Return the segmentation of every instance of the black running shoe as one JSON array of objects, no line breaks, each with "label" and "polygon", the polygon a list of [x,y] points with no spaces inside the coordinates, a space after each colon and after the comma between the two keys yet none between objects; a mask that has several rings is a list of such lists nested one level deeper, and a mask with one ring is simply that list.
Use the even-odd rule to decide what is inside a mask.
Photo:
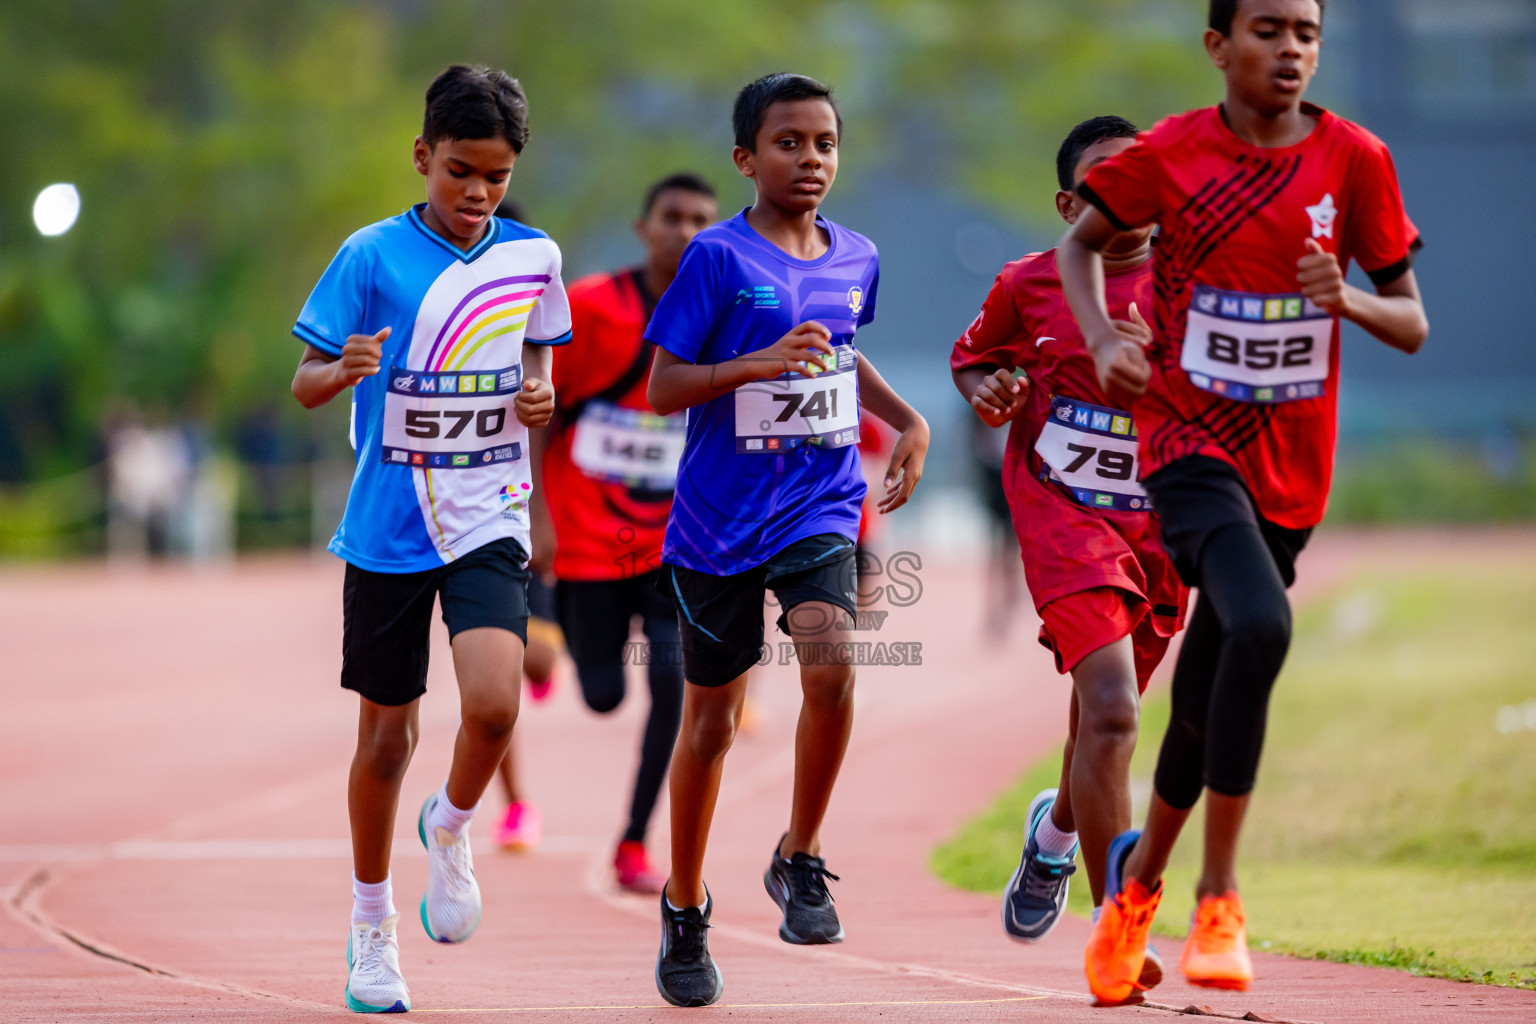
[{"label": "black running shoe", "polygon": [[823,859],[797,851],[787,860],[779,854],[780,845],[776,844],[769,866],[764,876],[765,888],[784,914],[779,931],[781,939],[792,944],[824,944],[841,942],[845,936],[826,884],[827,879],[838,880],[838,876],[827,871]]},{"label": "black running shoe", "polygon": [[723,976],[709,955],[707,937],[712,902],[706,893],[705,909],[694,907],[676,910],[669,906],[664,889],[661,900],[662,935],[655,976],[658,991],[668,1003],[681,1007],[701,1007],[716,1003],[723,991]]}]

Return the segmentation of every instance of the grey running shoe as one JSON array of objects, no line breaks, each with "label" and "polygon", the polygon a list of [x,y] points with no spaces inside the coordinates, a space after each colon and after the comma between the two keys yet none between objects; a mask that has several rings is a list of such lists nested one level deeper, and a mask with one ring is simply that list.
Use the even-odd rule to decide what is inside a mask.
[{"label": "grey running shoe", "polygon": [[1070,877],[1075,871],[1076,843],[1068,855],[1057,857],[1041,852],[1035,834],[1040,823],[1054,806],[1058,790],[1048,788],[1037,795],[1028,807],[1025,844],[1019,865],[1008,882],[1002,902],[1002,923],[1009,936],[1020,942],[1033,943],[1043,939],[1057,924],[1066,904]]},{"label": "grey running shoe", "polygon": [[786,860],[779,854],[781,843],[776,844],[764,877],[765,888],[783,913],[779,934],[784,941],[795,944],[824,944],[841,942],[845,936],[825,881],[838,880],[838,876],[827,871],[824,860],[798,851]]},{"label": "grey running shoe", "polygon": [[658,991],[668,1003],[681,1007],[701,1007],[716,1003],[723,991],[723,976],[709,955],[707,935],[712,902],[706,891],[705,908],[692,907],[677,910],[669,906],[664,890],[660,900],[662,927],[662,935],[655,975]]}]

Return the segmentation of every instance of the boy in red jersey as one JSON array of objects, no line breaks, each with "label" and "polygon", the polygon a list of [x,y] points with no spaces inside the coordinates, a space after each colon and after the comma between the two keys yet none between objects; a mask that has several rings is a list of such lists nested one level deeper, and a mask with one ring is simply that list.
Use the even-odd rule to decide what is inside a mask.
[{"label": "boy in red jersey", "polygon": [[[1325,511],[1335,441],[1339,317],[1348,318],[1385,343],[1412,354],[1429,331],[1410,262],[1418,240],[1405,212],[1388,148],[1368,131],[1301,100],[1317,65],[1323,11],[1319,0],[1212,0],[1205,48],[1227,81],[1224,103],[1164,120],[1133,147],[1091,170],[1078,192],[1094,206],[1069,230],[1057,251],[1063,285],[1110,398],[1135,399],[1143,481],[1160,514],[1163,540],[1182,578],[1200,591],[1174,675],[1172,720],[1162,743],[1146,830],[1117,836],[1107,855],[1107,895],[1084,957],[1089,986],[1103,1003],[1133,1000],[1167,858],[1193,804],[1208,789],[1203,870],[1197,886],[1199,904],[1180,966],[1191,983],[1244,990],[1253,978],[1235,872],[1236,846],[1262,747],[1268,697],[1289,645],[1291,619],[1285,589],[1294,579],[1294,560]],[[1161,231],[1155,270],[1155,337],[1148,347],[1116,327],[1106,311],[1101,253],[1118,231],[1155,222]],[[1357,260],[1376,286],[1373,295],[1344,282],[1349,261]]]},{"label": "boy in red jersey", "polygon": [[555,603],[558,618],[587,705],[599,714],[614,711],[625,696],[625,650],[633,617],[639,616],[650,647],[646,664],[651,697],[626,829],[614,855],[617,884],[632,891],[658,893],[665,879],[650,866],[644,845],[647,827],[672,754],[682,713],[683,681],[676,608],[656,584],[683,436],[684,416],[655,416],[645,396],[655,346],[642,337],[657,300],[672,282],[683,253],[693,236],[719,218],[713,187],[695,174],[674,174],[649,187],[635,230],[646,252],[643,266],[586,277],[570,286],[573,340],[554,359],[553,376],[560,397],[541,464],[554,540]]},{"label": "boy in red jersey", "polygon": [[[1187,594],[1160,546],[1157,520],[1135,475],[1136,429],[1128,412],[1110,407],[1099,386],[1093,362],[1062,294],[1053,251],[1031,255],[1004,267],[976,320],[954,346],[950,362],[957,387],[988,426],[1012,422],[1002,474],[1030,590],[1042,622],[1040,642],[1055,653],[1058,670],[1073,676],[1072,709],[1059,789],[1044,790],[1029,806],[1022,859],[1005,892],[1002,914],[1005,931],[1022,942],[1039,941],[1056,925],[1065,904],[1081,830],[1082,850],[1096,904],[1102,898],[1106,848],[1131,822],[1129,764],[1136,740],[1140,693],[1180,624]],[[1073,191],[1090,168],[1132,146],[1137,129],[1123,118],[1103,115],[1076,125],[1058,150],[1058,212],[1071,225],[1089,205]],[[1151,338],[1136,309],[1151,306],[1153,253],[1150,227],[1115,235],[1104,249],[1110,307],[1126,331]],[[1149,957],[1149,972],[1161,968]]]}]

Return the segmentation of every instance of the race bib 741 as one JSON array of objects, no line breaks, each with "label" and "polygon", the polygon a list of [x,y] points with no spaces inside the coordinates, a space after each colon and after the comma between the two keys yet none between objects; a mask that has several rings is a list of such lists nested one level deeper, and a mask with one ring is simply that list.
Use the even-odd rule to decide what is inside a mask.
[{"label": "race bib 741", "polygon": [[734,394],[736,449],[738,453],[773,454],[807,445],[834,449],[859,442],[859,410],[856,373],[857,357],[852,346],[841,346],[825,358],[822,371],[811,378],[792,374],[739,386]]}]

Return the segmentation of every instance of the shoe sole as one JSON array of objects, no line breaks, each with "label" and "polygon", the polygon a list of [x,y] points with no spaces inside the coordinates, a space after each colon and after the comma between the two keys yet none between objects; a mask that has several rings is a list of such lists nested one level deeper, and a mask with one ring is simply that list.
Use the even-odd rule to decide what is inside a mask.
[{"label": "shoe sole", "polygon": [[711,961],[713,971],[715,979],[715,988],[713,994],[707,998],[701,999],[697,998],[684,1001],[676,998],[666,990],[662,982],[660,971],[660,956],[654,973],[654,977],[658,992],[670,1005],[683,1008],[703,1007],[711,1005],[718,1001],[723,993],[723,972]]},{"label": "shoe sole", "polygon": [[[348,1009],[354,1012],[363,1013],[392,1013],[409,1012],[410,1008],[409,999],[401,1000],[397,999],[392,1005],[387,1007],[367,1003],[357,999],[351,994],[349,985],[344,991],[345,1002]],[[351,946],[351,937],[349,934],[346,956],[349,975],[353,965]]]},{"label": "shoe sole", "polygon": [[765,872],[764,879],[765,888],[786,919],[781,919],[779,930],[780,939],[787,943],[801,945],[834,944],[844,941],[845,933],[840,921],[837,933],[829,937],[816,936],[810,937],[801,937],[788,928],[787,919],[788,892],[780,887],[774,877],[773,869],[771,865]]},{"label": "shoe sole", "polygon": [[[465,934],[457,939],[441,937],[434,933],[428,919],[427,898],[424,893],[421,901],[419,911],[421,921],[427,934],[432,941],[442,944],[457,944],[468,940],[477,929],[483,915],[483,907]],[[422,807],[418,817],[418,836],[424,848],[430,853],[430,848],[425,831],[425,818],[428,808],[436,798],[435,795],[427,798]]]},{"label": "shoe sole", "polygon": [[[1059,924],[1065,904],[1065,898],[1070,886],[1070,879],[1063,890],[1063,903],[1044,930],[1036,934],[1030,934],[1027,930],[1013,922],[1009,913],[1012,896],[1021,884],[1026,860],[1021,852],[1021,858],[1005,889],[1001,910],[1002,921],[1005,932],[1011,939],[1022,944],[1034,944],[1044,939]],[[1048,800],[1053,802],[1059,792],[1055,788],[1043,791],[1034,798],[1028,808],[1026,818],[1025,847],[1026,851],[1033,831],[1037,809],[1042,802]]]}]

